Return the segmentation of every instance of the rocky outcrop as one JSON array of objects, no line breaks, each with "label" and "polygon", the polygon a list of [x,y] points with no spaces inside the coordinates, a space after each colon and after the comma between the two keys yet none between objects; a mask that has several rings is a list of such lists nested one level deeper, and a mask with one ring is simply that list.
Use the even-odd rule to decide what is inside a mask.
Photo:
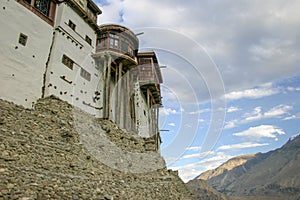
[{"label": "rocky outcrop", "polygon": [[225,195],[220,193],[209,185],[206,181],[199,179],[195,179],[190,181],[187,183],[187,186],[191,192],[195,195],[197,199],[202,200],[228,200],[228,199]]},{"label": "rocky outcrop", "polygon": [[[0,120],[0,199],[20,199],[24,200],[39,199],[160,199],[194,199],[182,180],[178,177],[177,173],[166,169],[165,166],[151,171],[133,173],[130,169],[137,167],[134,162],[130,164],[131,160],[122,161],[118,160],[114,163],[108,163],[100,160],[97,154],[92,151],[96,148],[94,144],[98,144],[97,148],[103,148],[103,141],[91,141],[104,133],[106,137],[120,150],[126,151],[126,155],[141,153],[147,157],[149,150],[153,149],[153,143],[125,132],[109,121],[96,119],[89,115],[77,110],[70,105],[56,98],[51,97],[37,101],[34,110],[25,109],[8,102],[0,100],[1,113]],[[165,165],[158,153],[152,151],[153,157],[160,164]],[[95,136],[90,141],[84,137],[87,133]],[[147,165],[141,156],[140,166]],[[126,164],[127,170],[122,169],[122,162]],[[116,163],[118,166],[109,166]],[[148,165],[144,169],[150,169]],[[113,149],[109,151],[118,151]],[[110,153],[104,151],[104,154]]]}]

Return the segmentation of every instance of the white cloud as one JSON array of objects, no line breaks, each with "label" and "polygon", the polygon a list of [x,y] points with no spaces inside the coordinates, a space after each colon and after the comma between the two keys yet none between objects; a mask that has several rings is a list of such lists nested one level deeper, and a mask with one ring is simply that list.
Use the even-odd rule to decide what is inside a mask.
[{"label": "white cloud", "polygon": [[175,123],[168,123],[169,126],[175,127]]},{"label": "white cloud", "polygon": [[174,109],[168,108],[162,107],[164,108],[160,108],[159,110],[159,114],[162,116],[166,116],[171,114],[175,114],[178,112]]},{"label": "white cloud", "polygon": [[232,107],[227,108],[227,112],[230,113],[235,112],[240,110],[240,108],[234,106],[230,106]]},{"label": "white cloud", "polygon": [[184,165],[180,166],[173,167],[169,167],[174,170],[178,170],[179,171],[179,175],[185,182],[191,179],[196,176],[201,174],[203,172],[208,170],[213,169],[219,166],[223,163],[235,156],[233,156],[229,155],[223,152],[218,152],[211,157],[203,159],[198,162]]},{"label": "white cloud", "polygon": [[262,119],[263,117],[262,111],[262,107],[256,107],[251,113],[247,113],[243,116],[245,117],[242,121],[246,122],[250,122]]},{"label": "white cloud", "polygon": [[168,163],[172,163],[178,160],[178,158],[176,157],[168,157],[164,158],[167,164]]},{"label": "white cloud", "polygon": [[250,148],[257,147],[270,145],[267,143],[255,143],[249,142],[245,142],[243,143],[228,145],[224,145],[219,147],[218,150],[235,150],[247,148]]},{"label": "white cloud", "polygon": [[287,90],[290,91],[300,91],[300,87],[287,87]]},{"label": "white cloud", "polygon": [[[281,105],[276,106],[265,112],[264,113],[262,107],[255,107],[252,112],[246,113],[240,118],[242,119],[236,119],[226,122],[224,129],[230,129],[242,124],[250,123],[251,122],[269,118],[283,117],[285,115],[289,115],[289,111],[293,109],[293,107],[289,105],[285,105],[281,104]],[[293,116],[288,116],[290,117],[286,117],[282,120],[288,120],[294,118]]]},{"label": "white cloud", "polygon": [[283,120],[287,120],[300,119],[300,113],[296,113],[298,114],[291,115],[284,118]]},{"label": "white cloud", "polygon": [[171,168],[178,170],[191,169],[199,167],[209,168],[211,169],[219,166],[219,165],[233,157],[233,156],[226,154],[223,152],[219,152],[212,156],[213,157],[203,159],[196,163],[189,164],[181,166],[173,167]]},{"label": "white cloud", "polygon": [[214,154],[214,152],[212,151],[206,151],[208,152],[203,152],[192,154],[185,155],[180,158],[182,159],[186,159],[195,158],[199,158]]},{"label": "white cloud", "polygon": [[189,112],[190,115],[195,115],[207,112],[210,112],[210,109],[208,108],[204,109],[203,109],[195,111]]},{"label": "white cloud", "polygon": [[277,88],[272,88],[269,84],[265,84],[257,88],[248,89],[241,91],[235,91],[225,94],[225,98],[228,100],[236,100],[245,98],[252,99],[256,99],[273,95],[278,93],[281,91]]},{"label": "white cloud", "polygon": [[293,109],[293,107],[288,105],[280,105],[278,106],[277,106],[273,108],[267,112],[264,113],[264,116],[268,118],[271,117],[277,117],[285,114],[289,112],[288,111]]},{"label": "white cloud", "polygon": [[231,120],[233,121],[226,122],[224,128],[225,129],[229,129],[233,128],[237,126],[237,120]]},{"label": "white cloud", "polygon": [[275,126],[269,125],[259,125],[261,126],[251,127],[244,131],[232,134],[235,136],[243,137],[247,137],[253,139],[258,140],[262,138],[272,138],[276,139],[277,137],[277,135],[282,135],[286,133],[282,130],[282,129]]},{"label": "white cloud", "polygon": [[191,169],[189,170],[179,170],[179,175],[180,177],[185,183],[197,176],[201,174],[201,173],[205,171],[206,170],[201,170]]},{"label": "white cloud", "polygon": [[205,122],[205,120],[201,118],[197,120],[199,121],[197,122]]},{"label": "white cloud", "polygon": [[259,61],[266,60],[270,59],[274,57],[282,56],[284,53],[282,48],[280,48],[280,45],[276,45],[277,40],[267,39],[262,39],[259,44],[257,44],[250,46],[249,51],[252,55],[252,59],[255,61]]},{"label": "white cloud", "polygon": [[199,146],[194,146],[190,147],[187,147],[186,150],[189,151],[189,150],[193,151],[197,151],[201,150],[201,147]]},{"label": "white cloud", "polygon": [[289,113],[287,112],[293,109],[293,107],[289,105],[285,105],[281,104],[281,105],[276,106],[265,112],[262,111],[262,107],[256,107],[252,112],[248,113],[247,113],[242,117],[244,117],[241,121],[241,123],[246,123],[259,120],[266,118],[271,118],[280,117]]},{"label": "white cloud", "polygon": [[[188,36],[205,48],[218,67],[223,79],[224,85],[228,91],[239,91],[243,88],[250,88],[261,83],[273,81],[299,73],[299,64],[300,58],[299,53],[300,31],[297,27],[300,22],[300,1],[294,1],[287,3],[280,0],[266,0],[262,2],[256,0],[244,2],[237,2],[232,0],[219,2],[201,1],[145,0],[141,1],[127,0],[108,0],[102,7],[103,13],[99,17],[98,23],[120,23],[132,29],[144,27],[158,27],[176,31],[184,36]],[[214,89],[216,85],[210,73],[203,73],[203,80],[199,80],[193,70],[185,64],[180,63],[176,69],[184,76],[193,87],[194,92],[201,101],[211,99],[206,87],[208,85]],[[181,56],[186,52],[202,63],[202,59],[193,55],[194,49],[183,40],[173,40],[171,34],[160,34],[156,32],[149,37],[156,41],[156,44],[169,43],[174,44],[174,49],[163,49],[169,52],[174,52]],[[271,88],[257,88],[239,92],[234,92],[227,95],[230,99],[249,98],[257,98],[271,95],[277,93]],[[139,36],[141,46],[155,49],[155,45],[146,40],[147,31],[144,35]],[[178,97],[193,98],[180,84],[176,93]],[[168,67],[174,67],[178,61],[169,59],[164,55],[158,55],[160,61],[168,61]],[[163,72],[165,80],[169,81],[167,72]],[[191,57],[185,57],[189,62],[194,63]],[[174,85],[181,81],[175,80],[172,76]],[[206,85],[205,81],[213,80]],[[259,3],[261,9],[256,9]],[[210,13],[214,13],[213,18]]]}]

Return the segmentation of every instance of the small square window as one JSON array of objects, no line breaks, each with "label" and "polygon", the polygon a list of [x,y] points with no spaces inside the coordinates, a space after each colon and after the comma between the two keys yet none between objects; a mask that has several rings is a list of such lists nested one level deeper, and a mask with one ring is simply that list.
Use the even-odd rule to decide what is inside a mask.
[{"label": "small square window", "polygon": [[74,61],[67,56],[65,55],[63,55],[62,59],[62,63],[68,67],[68,68],[73,69],[73,67]]},{"label": "small square window", "polygon": [[81,77],[82,77],[88,81],[92,80],[91,79],[91,74],[85,70],[86,69],[81,68],[81,72],[80,73]]},{"label": "small square window", "polygon": [[90,38],[86,35],[85,39],[87,43],[91,45],[92,43],[92,39]]},{"label": "small square window", "polygon": [[76,31],[75,30],[76,26],[70,19],[68,25],[72,30]]},{"label": "small square window", "polygon": [[27,41],[28,37],[29,36],[27,36],[22,33],[20,33],[19,38],[19,43],[23,45],[24,46],[26,46]]}]

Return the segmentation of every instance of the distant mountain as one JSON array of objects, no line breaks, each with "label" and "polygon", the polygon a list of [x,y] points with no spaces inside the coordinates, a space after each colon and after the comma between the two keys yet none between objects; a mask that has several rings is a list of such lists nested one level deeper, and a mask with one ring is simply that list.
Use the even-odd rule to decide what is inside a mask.
[{"label": "distant mountain", "polygon": [[249,160],[253,158],[254,158],[255,155],[254,154],[250,154],[248,155],[244,155],[235,157],[229,160],[217,168],[215,169],[209,170],[203,173],[197,177],[196,178],[196,179],[207,180],[212,179],[212,178],[220,175],[226,173],[226,172],[231,170],[243,164]]},{"label": "distant mountain", "polygon": [[198,176],[196,179],[205,179],[213,187],[219,191],[227,195],[238,196],[272,196],[280,197],[283,199],[300,199],[300,135],[293,136],[295,137],[290,138],[288,142],[280,148],[266,153],[260,153],[253,155],[238,156],[229,160],[216,169],[205,172]]},{"label": "distant mountain", "polygon": [[198,179],[195,179],[190,181],[186,184],[190,191],[195,195],[196,199],[211,200],[228,200],[228,199],[225,195],[220,193],[209,185],[206,181]]}]

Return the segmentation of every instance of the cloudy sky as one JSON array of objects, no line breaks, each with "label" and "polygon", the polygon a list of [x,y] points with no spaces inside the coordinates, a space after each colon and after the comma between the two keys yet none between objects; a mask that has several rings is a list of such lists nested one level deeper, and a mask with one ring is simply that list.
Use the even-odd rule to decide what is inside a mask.
[{"label": "cloudy sky", "polygon": [[158,57],[160,64],[167,67],[162,68],[164,82],[162,86],[164,107],[160,111],[160,128],[167,131],[162,131],[162,154],[166,160],[169,168],[179,170],[181,178],[186,181],[206,170],[213,168],[232,157],[237,155],[268,151],[280,147],[292,136],[300,132],[300,54],[300,1],[296,0],[283,1],[279,0],[243,0],[239,1],[229,0],[216,1],[212,0],[142,0],[138,1],[130,0],[96,0],[97,5],[102,9],[103,13],[98,19],[98,24],[111,23],[117,23],[128,27],[136,33],[144,33],[139,36],[141,50],[154,50]]}]

